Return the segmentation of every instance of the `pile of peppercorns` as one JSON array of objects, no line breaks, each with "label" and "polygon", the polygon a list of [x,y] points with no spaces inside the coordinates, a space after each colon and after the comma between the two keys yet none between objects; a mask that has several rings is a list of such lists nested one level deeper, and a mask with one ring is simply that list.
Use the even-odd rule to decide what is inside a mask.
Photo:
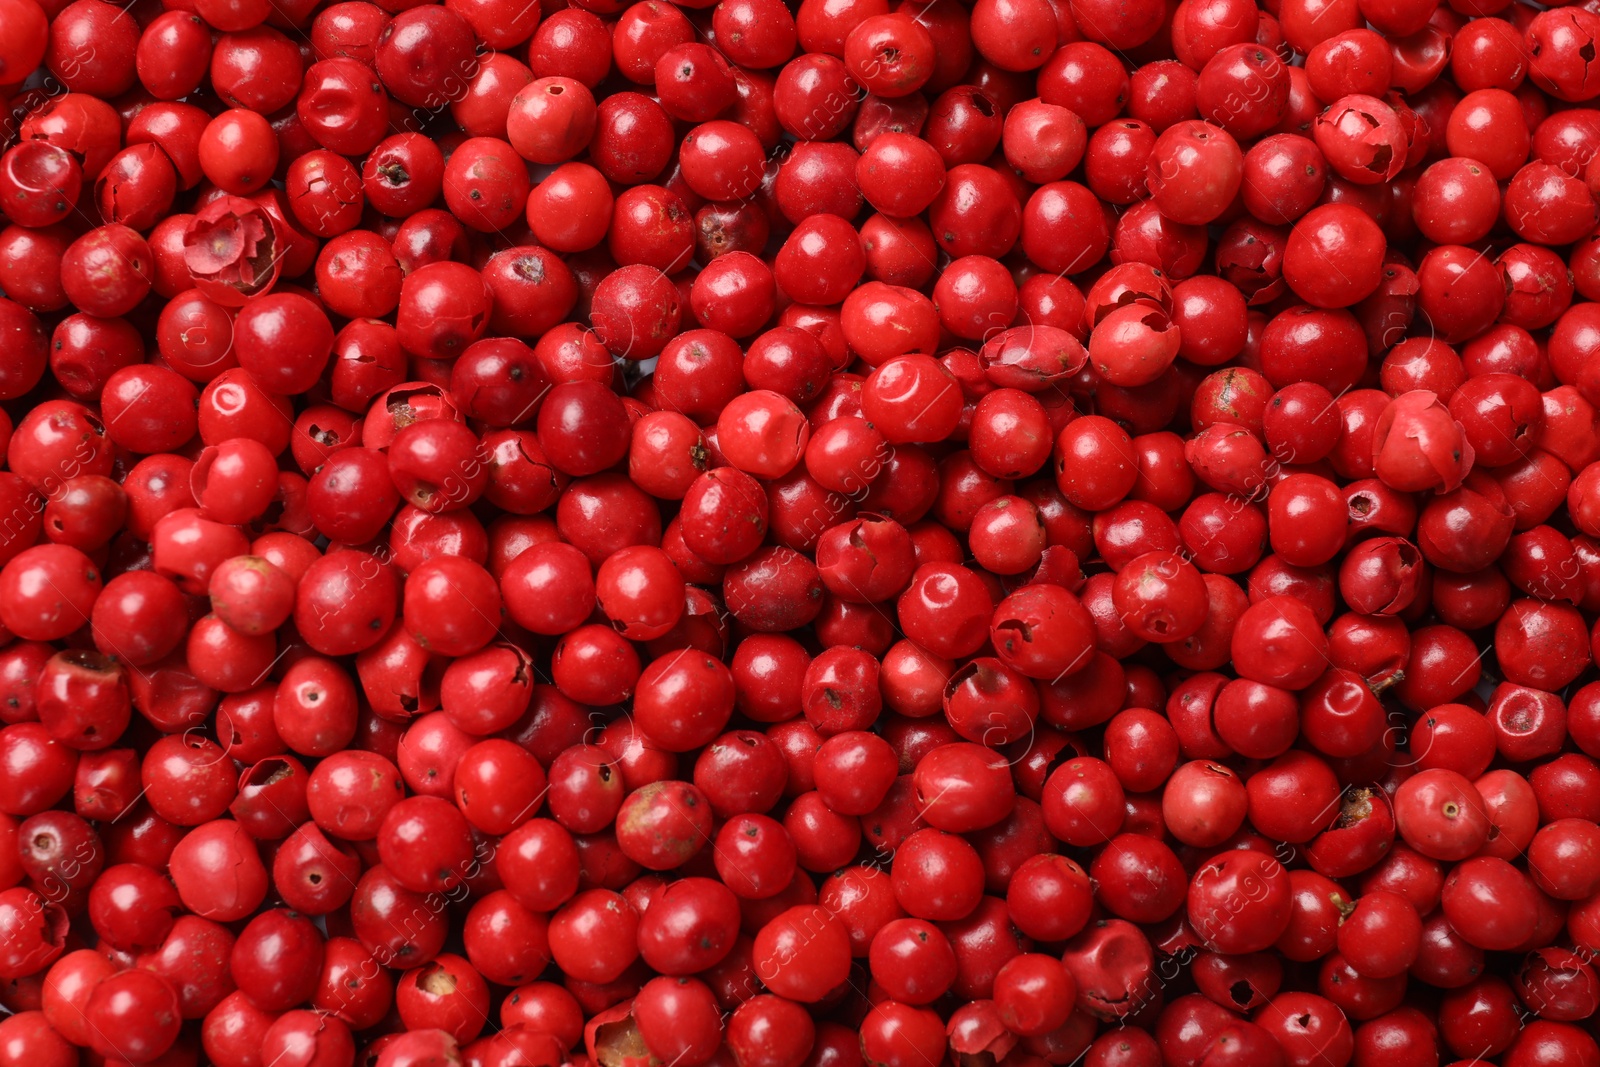
[{"label": "pile of peppercorns", "polygon": [[1441,1067],[1600,1067],[1600,628],[1600,0],[1554,7],[1481,0],[893,0],[0,0],[0,915],[0,1067]]}]

